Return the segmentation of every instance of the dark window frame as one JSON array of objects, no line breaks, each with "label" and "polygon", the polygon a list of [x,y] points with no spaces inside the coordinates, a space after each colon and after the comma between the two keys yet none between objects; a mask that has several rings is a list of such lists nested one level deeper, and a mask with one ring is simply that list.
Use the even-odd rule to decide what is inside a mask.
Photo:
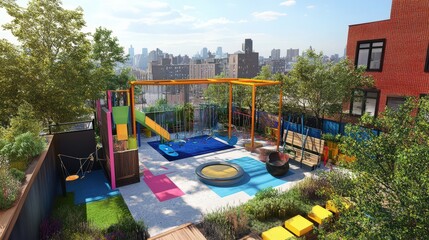
[{"label": "dark window frame", "polygon": [[[366,114],[366,101],[368,98],[371,99],[376,99],[376,101],[374,115],[373,117],[377,117],[379,109],[380,91],[381,90],[375,89],[355,89],[355,91],[362,91],[363,93],[363,95],[361,103],[362,109],[360,114],[354,114],[353,111],[354,98],[355,96],[354,91],[353,91],[350,103],[349,110],[349,114],[352,116],[362,116],[365,112]],[[368,97],[368,93],[375,93],[378,95],[375,97]]]},{"label": "dark window frame", "polygon": [[425,66],[424,71],[428,73],[429,73],[429,45],[428,43],[427,52]]},{"label": "dark window frame", "polygon": [[[358,67],[359,51],[362,49],[369,49],[368,57],[366,67],[366,71],[369,72],[382,72],[384,60],[386,41],[386,39],[376,39],[372,40],[365,40],[359,41],[357,42],[355,58],[355,66]],[[372,51],[374,48],[378,49],[381,48],[382,52],[381,51],[380,66],[378,69],[370,69],[370,67]],[[384,43],[382,47],[374,47],[373,46],[374,43],[378,43],[380,42]],[[362,44],[369,44],[371,45],[367,48],[360,48],[361,43]]]},{"label": "dark window frame", "polygon": [[407,100],[407,96],[387,96],[386,99],[386,106],[387,108],[389,104],[389,100],[398,99],[404,100],[403,101],[403,103],[401,105]]}]

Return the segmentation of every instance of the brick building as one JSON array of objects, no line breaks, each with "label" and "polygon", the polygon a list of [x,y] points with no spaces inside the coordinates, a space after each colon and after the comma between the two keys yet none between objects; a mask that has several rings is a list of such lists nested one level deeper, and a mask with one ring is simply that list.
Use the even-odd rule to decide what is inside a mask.
[{"label": "brick building", "polygon": [[227,76],[231,78],[252,78],[256,76],[260,71],[259,66],[259,53],[253,51],[253,43],[251,39],[245,39],[245,43],[243,45],[243,49],[244,53],[237,53],[229,55],[228,68]]},{"label": "brick building", "polygon": [[366,112],[375,115],[389,106],[395,108],[404,101],[405,97],[412,96],[418,97],[429,93],[429,0],[392,0],[391,14],[390,19],[374,22],[350,25],[347,43],[347,56],[357,65],[363,65],[367,67],[367,73],[373,76],[375,80],[375,89],[356,90],[352,98],[349,111],[353,115],[359,116]]}]

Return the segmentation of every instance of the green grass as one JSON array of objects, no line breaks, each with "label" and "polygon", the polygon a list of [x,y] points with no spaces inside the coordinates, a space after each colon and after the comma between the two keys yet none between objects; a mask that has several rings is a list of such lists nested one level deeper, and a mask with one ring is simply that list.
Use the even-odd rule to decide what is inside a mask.
[{"label": "green grass", "polygon": [[93,223],[97,227],[103,230],[108,228],[111,225],[118,223],[122,219],[128,217],[132,217],[130,212],[121,195],[99,201],[88,203],[86,205],[86,212],[87,220]]},{"label": "green grass", "polygon": [[[128,217],[132,218],[131,214],[128,208],[123,199],[120,195],[112,197],[102,200],[94,202],[84,204],[76,205],[74,203],[74,193],[67,193],[67,197],[58,197],[56,201],[53,213],[53,216],[67,223],[69,219],[79,219],[86,221],[90,223],[95,227],[101,230],[105,230],[110,226],[114,224],[119,223],[121,219]],[[69,215],[74,215],[74,217],[70,217]]]}]

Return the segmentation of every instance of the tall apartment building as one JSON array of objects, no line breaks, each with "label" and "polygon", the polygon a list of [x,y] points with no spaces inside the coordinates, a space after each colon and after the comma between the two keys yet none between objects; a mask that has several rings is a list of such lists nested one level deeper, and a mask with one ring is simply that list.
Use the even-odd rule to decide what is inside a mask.
[{"label": "tall apartment building", "polygon": [[271,52],[271,59],[276,60],[280,59],[280,49],[272,49]]},{"label": "tall apartment building", "polygon": [[372,75],[375,80],[375,89],[361,89],[355,91],[350,102],[349,111],[351,115],[359,116],[367,112],[375,116],[387,106],[394,108],[405,101],[405,97],[412,96],[417,97],[428,94],[429,90],[429,1],[413,0],[392,0],[392,5],[390,19],[380,21],[351,25],[350,24],[347,43],[347,58],[354,60],[355,65],[364,65],[368,74]]},{"label": "tall apartment building", "polygon": [[185,79],[189,79],[189,65],[175,65],[171,64],[171,59],[169,58],[162,58],[161,63],[155,62],[151,62],[149,65],[148,71],[151,76],[151,79],[158,80],[164,80]]},{"label": "tall apartment building", "polygon": [[257,52],[253,52],[253,43],[251,39],[245,39],[245,43],[243,45],[243,49],[244,53],[240,53],[230,54],[229,57],[228,71],[227,76],[231,78],[252,78],[256,76],[259,72],[259,55]]},{"label": "tall apartment building", "polygon": [[189,78],[192,79],[202,79],[213,78],[217,75],[220,74],[219,70],[219,66],[218,68],[215,63],[206,63],[208,62],[194,61],[196,62],[190,64],[189,67]]},{"label": "tall apartment building", "polygon": [[295,49],[289,48],[291,49],[287,49],[286,60],[288,62],[292,62],[296,61],[296,59],[299,55],[299,49]]},{"label": "tall apartment building", "polygon": [[[171,64],[171,58],[162,58],[161,63],[157,62],[153,62],[149,63],[148,70],[148,74],[150,79],[155,80],[168,80],[189,79],[189,65],[177,65]],[[189,101],[189,86],[179,85],[172,85],[170,86],[160,86],[159,88],[153,87],[147,90],[148,91],[147,98],[151,94],[155,92],[161,92],[164,96],[168,103],[175,104],[183,103]],[[149,102],[151,101],[147,100]]]}]

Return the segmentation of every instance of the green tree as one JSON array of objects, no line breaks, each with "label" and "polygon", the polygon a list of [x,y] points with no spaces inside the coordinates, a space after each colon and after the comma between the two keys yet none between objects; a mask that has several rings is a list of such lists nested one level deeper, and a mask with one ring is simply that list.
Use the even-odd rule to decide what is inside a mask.
[{"label": "green tree", "polygon": [[[91,42],[87,39],[88,34],[83,33],[82,29],[85,25],[82,9],[68,10],[64,9],[59,0],[31,0],[25,8],[20,7],[13,1],[0,1],[0,7],[4,8],[12,18],[11,22],[3,26],[5,30],[9,30],[19,40],[19,65],[12,61],[8,64],[13,67],[7,71],[14,76],[15,83],[11,92],[19,92],[19,98],[32,104],[36,114],[46,122],[59,122],[72,121],[86,114],[90,113],[91,109],[85,104],[87,99],[95,99],[101,91],[103,84],[94,77],[92,72],[94,68],[91,56]],[[17,70],[18,66],[22,69]]]},{"label": "green tree", "polygon": [[[212,102],[224,107],[228,106],[229,98],[229,88],[228,84],[209,84],[203,94],[205,98],[207,101]],[[221,74],[215,76],[214,78],[218,79],[221,78],[226,78],[226,74],[222,72]]]},{"label": "green tree", "polygon": [[[348,191],[355,206],[340,217],[336,227],[338,235],[343,236],[347,239],[426,239],[429,234],[429,170],[429,99],[424,99],[419,102],[414,99],[409,99],[396,111],[388,109],[377,119],[367,116],[362,117],[360,124],[347,126],[346,131],[348,137],[344,139],[343,150],[347,155],[356,157],[356,161],[350,166],[355,184]],[[383,131],[379,134],[375,133],[365,126],[375,126]]]},{"label": "green tree", "polygon": [[92,57],[96,64],[95,77],[101,81],[105,83],[104,89],[116,90],[119,89],[124,89],[128,88],[128,81],[134,80],[131,75],[131,70],[126,68],[120,70],[118,74],[115,73],[115,66],[119,63],[123,63],[129,58],[124,53],[124,49],[119,44],[117,37],[112,36],[112,31],[102,27],[98,27],[93,35],[92,53]]},{"label": "green tree", "polygon": [[[113,73],[108,76],[106,76],[107,78],[107,89],[112,90],[122,90],[127,89],[130,87],[129,82],[137,79],[131,73],[131,69],[129,68],[124,68],[118,71],[120,72],[116,74]],[[141,92],[141,86],[137,86],[135,91],[137,92]]]},{"label": "green tree", "polygon": [[[257,111],[265,111],[277,114],[278,113],[279,95],[279,85],[273,86],[267,86],[257,87],[257,93],[255,103],[255,107]],[[262,80],[283,81],[285,75],[281,73],[272,74],[271,70],[271,66],[267,65],[262,67],[260,72],[258,74],[254,79]],[[251,101],[248,105],[251,106]],[[250,97],[251,95],[251,88],[250,90]]]},{"label": "green tree", "polygon": [[355,68],[351,61],[345,59],[335,64],[331,62],[323,62],[323,53],[317,53],[310,48],[306,53],[305,57],[298,57],[298,60],[291,71],[284,80],[284,96],[286,100],[284,103],[287,108],[296,109],[301,109],[303,113],[310,112],[318,119],[326,115],[331,115],[342,112],[343,103],[349,101],[354,89],[364,87],[371,87],[373,84],[373,79],[369,76],[364,74],[364,68]]},{"label": "green tree", "polygon": [[9,124],[10,116],[12,116],[16,113],[16,109],[19,104],[22,97],[22,93],[17,86],[19,84],[26,80],[23,78],[24,74],[25,66],[21,60],[21,56],[19,50],[14,46],[5,40],[1,38],[0,43],[0,101],[2,104],[0,110],[0,126],[6,126]]}]

